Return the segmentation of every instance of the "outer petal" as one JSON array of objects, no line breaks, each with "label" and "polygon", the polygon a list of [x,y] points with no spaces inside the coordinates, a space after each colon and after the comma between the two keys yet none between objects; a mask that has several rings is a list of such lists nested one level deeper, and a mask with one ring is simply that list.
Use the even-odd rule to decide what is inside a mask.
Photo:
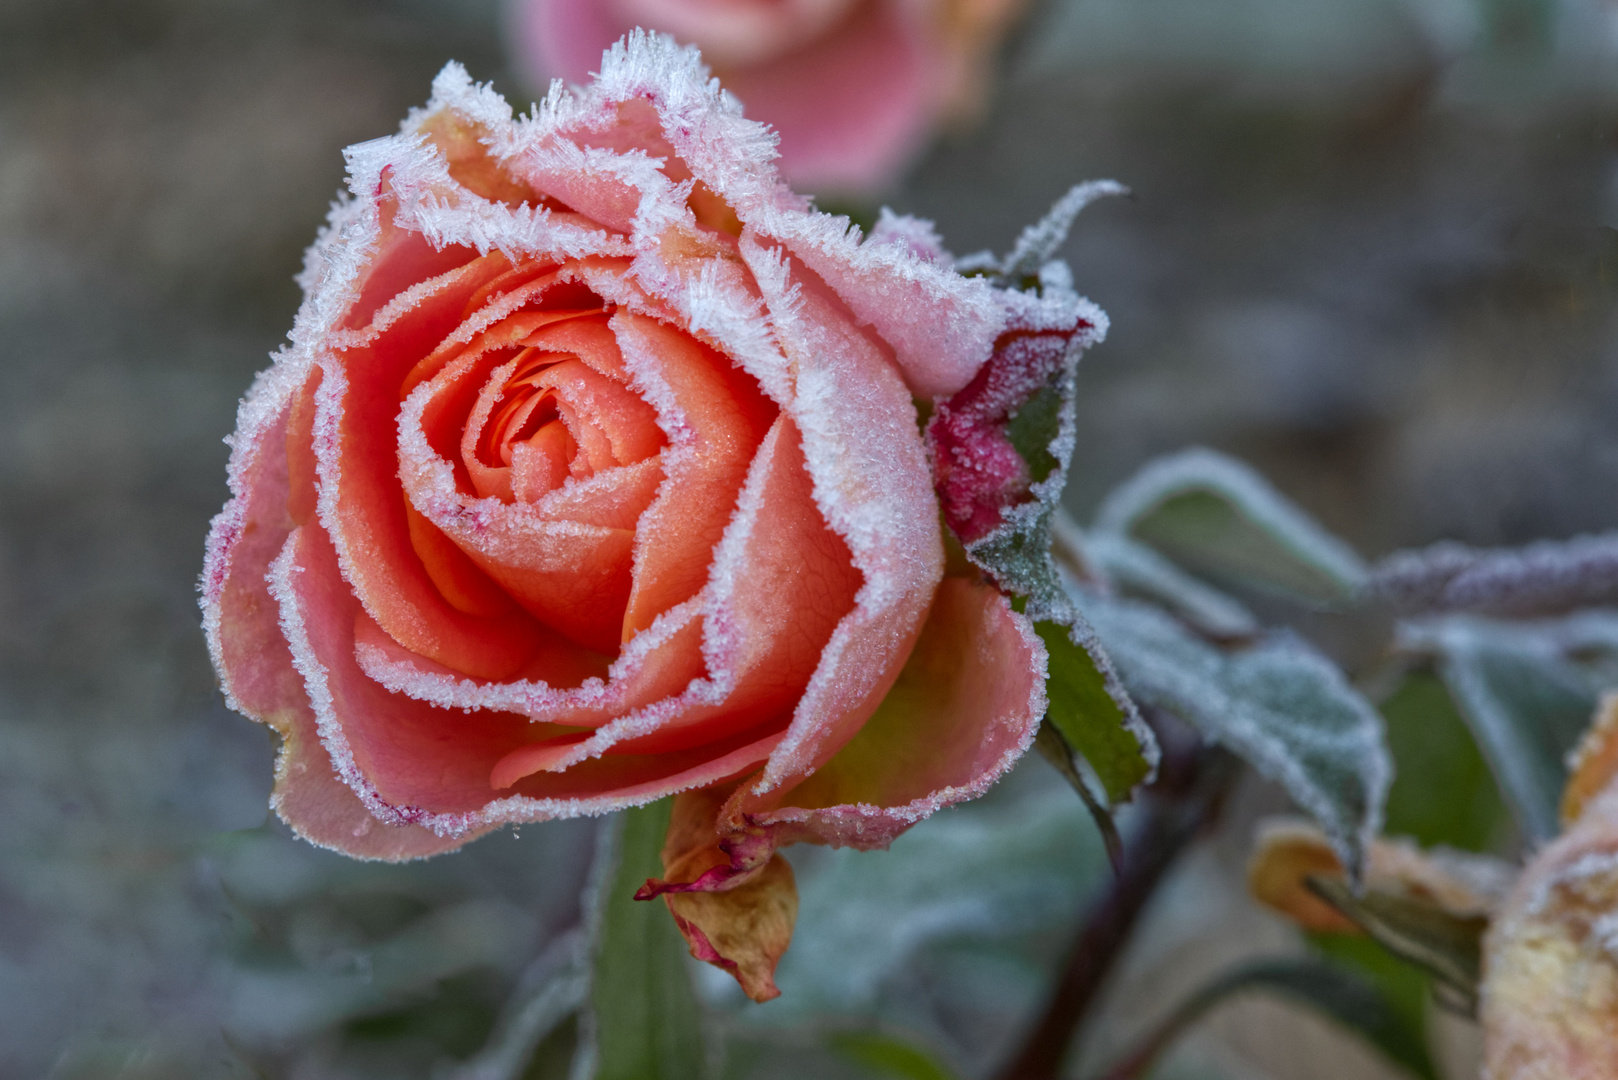
[{"label": "outer petal", "polygon": [[232,707],[272,727],[282,738],[271,805],[296,833],[316,844],[363,858],[398,860],[422,857],[454,849],[468,837],[445,838],[417,825],[387,825],[375,819],[352,790],[338,779],[316,732],[315,716],[279,626],[277,605],[267,589],[266,572],[293,526],[287,511],[288,481],[284,448],[290,401],[308,368],[285,361],[266,373],[243,403],[229,472],[234,497],[212,523],[203,576],[204,629],[227,699]]},{"label": "outer petal", "polygon": [[508,713],[443,708],[392,693],[363,673],[355,658],[355,625],[362,611],[341,576],[330,541],[317,527],[294,530],[271,570],[272,592],[281,607],[281,625],[316,715],[320,737],[340,775],[373,814],[385,821],[420,823],[445,836],[462,836],[504,821],[532,821],[600,813],[731,779],[765,759],[781,735],[747,733],[684,753],[606,757],[582,763],[562,773],[540,773],[522,780],[513,796],[497,799],[490,773],[508,753],[530,743],[567,736],[566,730]]},{"label": "outer petal", "polygon": [[1046,653],[1028,620],[1014,611],[998,590],[960,578],[947,578],[940,586],[927,623],[903,671],[871,719],[839,753],[795,788],[756,796],[745,784],[726,806],[725,824],[778,826],[782,842],[800,838],[864,848],[883,847],[912,824],[948,805],[983,794],[1030,745],[1045,707]]},{"label": "outer petal", "polygon": [[[861,324],[868,324],[887,345],[911,392],[924,398],[952,394],[966,385],[985,361],[1007,318],[994,290],[981,278],[966,278],[900,244],[860,242],[860,234],[845,218],[815,213],[781,182],[773,165],[774,139],[764,126],[744,118],[735,99],[717,88],[694,52],[677,47],[672,40],[635,31],[601,58],[600,76],[573,105],[549,104],[522,138],[553,153],[545,139],[551,131],[572,132],[582,137],[618,122],[621,104],[638,100],[651,101],[678,162],[722,200],[755,235],[783,245],[825,281]],[[642,220],[666,222],[669,208],[652,215],[643,203]],[[536,187],[548,190],[542,177],[520,169]],[[648,201],[655,199],[654,184],[641,185]],[[662,233],[647,238],[655,246]],[[671,163],[669,175],[682,171]]]},{"label": "outer petal", "polygon": [[789,732],[755,786],[759,793],[793,784],[814,771],[853,737],[887,692],[908,655],[942,571],[943,555],[937,507],[907,390],[878,349],[812,274],[790,279],[788,266],[778,255],[746,242],[741,250],[758,281],[793,377],[795,396],[790,410],[803,434],[803,453],[822,515],[848,545],[854,566],[864,577],[853,611],[839,623],[795,712]]}]

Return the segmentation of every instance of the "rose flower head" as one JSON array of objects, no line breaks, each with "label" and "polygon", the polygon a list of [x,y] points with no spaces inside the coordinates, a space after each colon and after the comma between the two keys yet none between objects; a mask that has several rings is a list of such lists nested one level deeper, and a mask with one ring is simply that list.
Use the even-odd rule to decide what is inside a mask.
[{"label": "rose flower head", "polygon": [[596,67],[602,50],[637,25],[655,29],[699,48],[726,86],[746,104],[750,116],[771,124],[780,135],[780,166],[791,183],[818,191],[857,195],[882,189],[911,160],[940,122],[958,121],[979,112],[986,96],[994,53],[1004,33],[1026,6],[1026,0],[513,0],[512,36],[515,51],[536,85],[557,76],[581,84]]},{"label": "rose flower head", "polygon": [[202,585],[208,643],[230,705],[281,734],[272,805],[299,836],[360,858],[402,860],[446,852],[502,824],[601,814],[677,795],[661,881],[642,892],[664,897],[696,954],[731,970],[755,999],[775,995],[772,971],[789,938],[797,899],[778,846],[800,840],[877,849],[938,808],[983,793],[1028,747],[1045,707],[1045,650],[1026,618],[970,565],[946,570],[944,527],[916,405],[957,396],[1029,328],[1081,344],[1099,335],[1103,316],[1069,292],[1049,301],[958,273],[926,224],[888,215],[868,237],[796,196],[776,177],[773,137],[712,80],[695,52],[638,32],[611,48],[590,87],[554,91],[525,118],[452,63],[398,134],[349,148],[349,189],[307,257],[303,302],[287,345],[241,403],[229,470],[232,498],[212,524]]}]

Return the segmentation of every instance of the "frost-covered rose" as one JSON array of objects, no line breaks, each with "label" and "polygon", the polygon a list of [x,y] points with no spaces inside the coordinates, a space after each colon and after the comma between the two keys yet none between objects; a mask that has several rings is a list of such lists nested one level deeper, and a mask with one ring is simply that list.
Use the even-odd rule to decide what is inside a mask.
[{"label": "frost-covered rose", "polygon": [[751,117],[771,124],[780,134],[781,166],[790,182],[810,190],[861,193],[881,188],[915,153],[941,120],[972,114],[982,102],[994,49],[1027,0],[514,0],[513,34],[518,52],[536,81],[559,77],[580,83],[596,68],[602,49],[637,25],[660,30],[699,48],[726,86],[744,102]]},{"label": "frost-covered rose", "polygon": [[399,134],[349,149],[350,189],[307,258],[304,301],[288,345],[243,401],[232,446],[231,500],[212,525],[203,583],[207,637],[230,703],[282,735],[273,806],[301,836],[362,858],[405,859],[446,851],[497,825],[607,812],[678,794],[662,891],[694,948],[765,998],[796,907],[789,870],[774,849],[795,839],[878,848],[933,810],[984,791],[1024,750],[1044,709],[1044,650],[1027,621],[962,561],[947,571],[939,504],[914,403],[967,393],[1000,358],[1030,355],[1027,343],[1094,330],[1100,315],[1068,294],[1064,306],[957,274],[925,223],[888,216],[869,237],[812,208],[776,179],[770,135],[712,83],[695,52],[636,34],[607,54],[596,82],[575,96],[557,90],[527,119],[451,64]]}]

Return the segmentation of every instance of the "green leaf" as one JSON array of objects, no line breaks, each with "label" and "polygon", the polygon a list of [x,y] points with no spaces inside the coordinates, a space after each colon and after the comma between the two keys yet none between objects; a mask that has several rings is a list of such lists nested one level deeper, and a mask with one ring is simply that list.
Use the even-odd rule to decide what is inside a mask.
[{"label": "green leaf", "polygon": [[634,901],[633,894],[648,878],[662,876],[660,853],[673,802],[666,799],[648,806],[621,812],[606,828],[596,880],[593,974],[584,1033],[584,1052],[594,1054],[593,1067],[582,1072],[593,1080],[694,1080],[707,1072],[704,1020],[687,968],[687,949],[664,903]]},{"label": "green leaf", "polygon": [[1135,537],[1197,574],[1282,591],[1317,603],[1341,602],[1357,594],[1366,579],[1366,567],[1345,543],[1331,535],[1244,463],[1200,447],[1152,461],[1108,495],[1096,516],[1095,531]]},{"label": "green leaf", "polygon": [[1048,706],[1047,718],[1071,748],[1083,756],[1096,773],[1111,803],[1126,801],[1134,788],[1148,778],[1152,765],[1143,752],[1142,741],[1132,724],[1136,723],[1107,690],[1106,678],[1090,653],[1074,642],[1070,628],[1054,622],[1041,622],[1034,627],[1049,651]]},{"label": "green leaf", "polygon": [[1279,783],[1324,829],[1352,877],[1358,879],[1368,841],[1379,829],[1391,772],[1380,717],[1334,665],[1293,634],[1277,633],[1247,647],[1226,652],[1200,639],[1160,609],[1138,602],[1103,596],[1075,586],[1074,598],[1106,646],[1131,694],[1146,703],[1175,713]]},{"label": "green leaf", "polygon": [[1357,895],[1343,882],[1332,878],[1309,877],[1309,888],[1359,925],[1370,937],[1392,954],[1423,969],[1451,989],[1470,1011],[1475,1011],[1481,968],[1481,939],[1489,924],[1486,916],[1457,916],[1425,900],[1372,890]]},{"label": "green leaf", "polygon": [[1388,1001],[1375,984],[1356,973],[1317,960],[1289,959],[1256,962],[1229,972],[1196,992],[1124,1059],[1105,1074],[1105,1080],[1130,1080],[1143,1076],[1173,1040],[1215,1006],[1237,993],[1259,990],[1290,998],[1312,1007],[1361,1035],[1390,1059],[1424,1079],[1435,1075],[1419,1030],[1413,1030],[1405,1017]]},{"label": "green leaf", "polygon": [[1566,757],[1588,725],[1602,689],[1613,684],[1612,662],[1618,657],[1618,617],[1603,613],[1589,613],[1550,622],[1514,623],[1461,614],[1407,623],[1400,627],[1398,648],[1435,657],[1439,674],[1467,722],[1524,834],[1536,842],[1545,842],[1559,833],[1559,803],[1567,777]]},{"label": "green leaf", "polygon": [[828,1042],[842,1055],[865,1069],[873,1076],[897,1078],[901,1080],[955,1080],[955,1073],[941,1064],[931,1055],[910,1042],[893,1035],[875,1031],[838,1032],[828,1036]]},{"label": "green leaf", "polygon": [[1409,675],[1380,706],[1396,771],[1387,802],[1384,831],[1389,835],[1410,837],[1425,848],[1444,846],[1478,853],[1492,848],[1510,818],[1490,770],[1445,686],[1433,673],[1421,671]]}]

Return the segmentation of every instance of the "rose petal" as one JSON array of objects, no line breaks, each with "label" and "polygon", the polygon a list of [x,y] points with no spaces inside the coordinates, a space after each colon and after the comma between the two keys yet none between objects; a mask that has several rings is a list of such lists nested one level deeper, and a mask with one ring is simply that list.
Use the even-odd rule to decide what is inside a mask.
[{"label": "rose petal", "polygon": [[908,663],[875,713],[854,738],[816,772],[794,788],[757,794],[757,785],[743,784],[727,806],[723,822],[730,827],[782,825],[781,842],[802,838],[863,848],[884,847],[906,828],[943,807],[984,793],[1029,746],[1045,709],[1045,651],[1031,625],[994,587],[949,577],[940,585],[932,610]]},{"label": "rose petal", "polygon": [[303,385],[293,396],[286,424],[284,446],[287,492],[287,515],[293,524],[304,525],[316,520],[318,489],[317,465],[313,445],[313,431],[316,409],[316,395],[322,378],[319,366],[312,366]]},{"label": "rose petal", "polygon": [[[399,206],[393,190],[391,170],[385,170],[376,191],[377,231],[374,254],[365,264],[365,269],[354,287],[358,295],[340,324],[344,330],[357,330],[370,324],[388,308],[401,308],[400,299],[405,297],[408,304],[422,296],[422,284],[442,277],[455,277],[454,271],[495,263],[495,272],[511,268],[509,261],[498,252],[480,259],[475,249],[457,244],[434,245],[420,231],[401,228],[397,222]],[[401,330],[423,332],[430,336],[429,348],[454,324],[444,325],[434,334],[432,328],[447,312],[427,303],[423,321],[399,320]]]},{"label": "rose petal", "polygon": [[711,552],[723,534],[753,455],[776,413],[751,380],[712,350],[659,321],[621,311],[610,320],[626,362],[668,434],[670,445],[663,453],[664,484],[655,501],[640,518],[635,538],[633,586],[623,624],[624,641],[646,628],[658,614],[694,595],[706,582]]},{"label": "rose petal", "polygon": [[362,607],[340,573],[336,550],[319,527],[305,527],[293,531],[271,572],[271,591],[280,605],[282,629],[315,710],[322,739],[340,776],[365,800],[372,812],[385,820],[405,821],[461,815],[460,822],[433,821],[434,827],[448,832],[463,831],[489,798],[488,771],[501,756],[538,735],[528,718],[488,711],[458,714],[390,693],[362,673],[354,661],[355,623]]},{"label": "rose petal", "polygon": [[316,732],[315,716],[279,626],[279,610],[267,587],[266,572],[290,531],[286,442],[291,398],[298,392],[300,368],[290,365],[273,371],[243,403],[229,473],[234,496],[211,525],[203,578],[204,628],[230,706],[273,728],[282,738],[270,804],[295,833],[316,844],[366,858],[394,861],[418,858],[454,849],[471,837],[445,838],[417,825],[388,826],[377,821],[349,788],[338,780]]},{"label": "rose petal", "polygon": [[[610,656],[617,652],[621,641],[625,606],[631,595],[631,555],[637,536],[632,530],[565,521],[545,521],[521,512],[528,507],[522,503],[484,523],[477,545],[461,544],[474,561],[540,623],[588,649]],[[449,531],[452,539],[462,540],[478,523]]]},{"label": "rose petal", "polygon": [[294,530],[271,570],[271,591],[281,608],[281,626],[314,709],[320,737],[338,774],[372,813],[385,822],[421,824],[445,836],[460,836],[506,820],[530,821],[599,813],[731,779],[765,759],[780,733],[747,733],[682,754],[603,756],[562,772],[539,772],[517,781],[514,794],[501,798],[489,779],[508,755],[524,753],[529,745],[568,735],[567,729],[489,710],[444,709],[390,692],[366,675],[356,662],[355,627],[363,611],[341,578],[334,548],[317,527]]},{"label": "rose petal", "polygon": [[446,601],[459,610],[475,616],[496,619],[515,610],[515,602],[457,546],[440,530],[407,503],[405,508],[411,544],[432,581]]},{"label": "rose petal", "polygon": [[793,274],[778,253],[761,248],[745,234],[740,249],[761,290],[794,378],[793,413],[802,432],[802,449],[821,515],[850,548],[852,564],[864,577],[854,609],[838,624],[797,707],[787,736],[758,782],[758,793],[794,783],[813,772],[853,737],[887,692],[910,650],[944,566],[937,506],[909,393],[882,353],[813,274]]},{"label": "rose petal", "polygon": [[326,375],[319,392],[314,436],[320,481],[319,520],[333,541],[345,576],[371,616],[405,646],[468,673],[498,678],[522,667],[535,647],[536,630],[524,613],[488,620],[456,609],[439,592],[414,549],[399,487],[396,424],[399,386],[410,367],[458,323],[469,295],[504,269],[505,259],[491,256],[413,287],[386,305],[370,332],[348,349],[321,359]]}]

